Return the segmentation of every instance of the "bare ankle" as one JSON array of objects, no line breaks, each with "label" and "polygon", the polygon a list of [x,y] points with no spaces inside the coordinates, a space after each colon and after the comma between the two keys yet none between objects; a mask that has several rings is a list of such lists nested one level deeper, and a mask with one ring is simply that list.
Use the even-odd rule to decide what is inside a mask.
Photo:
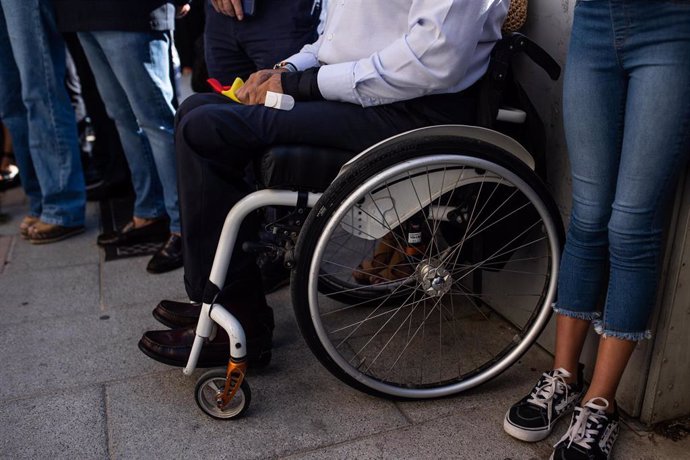
[{"label": "bare ankle", "polygon": [[564,377],[565,382],[570,385],[578,383],[578,366],[558,365],[560,364],[555,363],[552,369],[562,369],[569,373],[569,377]]},{"label": "bare ankle", "polygon": [[134,228],[140,228],[150,224],[156,221],[158,219],[142,218],[134,216],[132,220],[134,224]]}]

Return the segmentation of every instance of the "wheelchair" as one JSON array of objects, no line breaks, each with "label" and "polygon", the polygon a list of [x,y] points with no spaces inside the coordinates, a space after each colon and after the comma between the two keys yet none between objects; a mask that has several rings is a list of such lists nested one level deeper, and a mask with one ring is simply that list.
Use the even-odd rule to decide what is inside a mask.
[{"label": "wheelchair", "polygon": [[[479,126],[444,125],[421,128],[389,138],[354,156],[351,152],[305,146],[274,146],[259,161],[257,176],[264,187],[241,200],[227,214],[208,282],[217,292],[223,285],[240,224],[246,216],[266,206],[289,206],[292,212],[271,227],[282,243],[270,248],[291,270],[291,299],[300,330],[312,352],[333,375],[352,387],[373,395],[397,399],[438,398],[462,392],[496,377],[519,359],[537,338],[550,317],[564,235],[559,211],[536,171],[536,161],[518,141],[500,131],[511,132],[511,126],[525,122],[525,111],[502,108],[513,56],[524,53],[557,80],[560,66],[544,51],[521,34],[512,34],[498,42],[481,88]],[[220,303],[204,302],[191,354],[183,373],[192,374],[205,339],[213,336],[218,326],[226,330],[230,338],[230,360],[226,369],[210,369],[199,378],[195,390],[197,405],[211,417],[230,420],[245,414],[252,397],[246,377],[246,339],[241,325]]]}]

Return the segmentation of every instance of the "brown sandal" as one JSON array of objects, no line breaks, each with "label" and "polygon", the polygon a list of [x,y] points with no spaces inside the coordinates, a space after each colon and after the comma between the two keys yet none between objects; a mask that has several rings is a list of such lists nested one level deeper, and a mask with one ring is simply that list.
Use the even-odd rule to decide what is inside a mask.
[{"label": "brown sandal", "polygon": [[387,269],[391,263],[391,259],[395,258],[396,254],[400,254],[399,245],[395,238],[393,232],[389,232],[378,242],[375,248],[372,259],[364,259],[352,273],[354,280],[360,284],[367,285],[376,284],[381,282],[380,272]]},{"label": "brown sandal", "polygon": [[393,254],[386,267],[385,267],[376,274],[371,276],[371,284],[379,284],[401,279],[406,278],[414,272],[414,268],[406,254],[397,249]]},{"label": "brown sandal", "polygon": [[22,220],[19,227],[20,236],[24,239],[29,239],[29,231],[32,226],[39,222],[39,218],[36,216],[25,216]]},{"label": "brown sandal", "polygon": [[29,229],[28,236],[29,242],[33,244],[46,244],[56,242],[83,233],[85,229],[84,226],[67,227],[59,225],[46,223],[39,220]]}]

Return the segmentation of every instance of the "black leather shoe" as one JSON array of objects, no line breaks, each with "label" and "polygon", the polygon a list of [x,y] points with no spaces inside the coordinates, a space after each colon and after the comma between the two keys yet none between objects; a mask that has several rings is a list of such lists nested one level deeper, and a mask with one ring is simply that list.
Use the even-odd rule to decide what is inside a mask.
[{"label": "black leather shoe", "polygon": [[[195,326],[175,329],[158,331],[147,331],[140,340],[138,345],[141,351],[154,360],[173,366],[182,367],[186,365],[195,337]],[[219,327],[216,336],[213,340],[206,340],[201,350],[197,365],[200,368],[226,366],[229,360],[229,338],[225,330]],[[263,327],[259,335],[252,337],[247,337],[247,352],[248,366],[254,368],[266,367],[271,362],[272,332],[268,327]]]},{"label": "black leather shoe", "polygon": [[[169,300],[162,300],[152,312],[154,318],[163,324],[171,328],[176,328],[192,326],[196,325],[201,311],[201,303],[191,302],[181,302]],[[261,322],[272,331],[275,325],[273,311],[269,306],[261,317]]]},{"label": "black leather shoe", "polygon": [[143,227],[135,228],[133,222],[126,224],[122,229],[111,232],[104,232],[97,237],[97,244],[100,246],[114,245],[115,246],[129,245],[141,243],[165,241],[169,234],[169,222],[167,218],[160,218]]},{"label": "black leather shoe", "polygon": [[162,300],[155,308],[152,313],[155,319],[166,326],[172,328],[176,328],[192,326],[197,323],[201,309],[201,303],[180,302],[169,300]]},{"label": "black leather shoe", "polygon": [[180,236],[175,234],[170,234],[167,241],[161,249],[153,255],[146,268],[147,272],[156,274],[163,273],[179,268],[183,266],[182,249],[182,240]]}]

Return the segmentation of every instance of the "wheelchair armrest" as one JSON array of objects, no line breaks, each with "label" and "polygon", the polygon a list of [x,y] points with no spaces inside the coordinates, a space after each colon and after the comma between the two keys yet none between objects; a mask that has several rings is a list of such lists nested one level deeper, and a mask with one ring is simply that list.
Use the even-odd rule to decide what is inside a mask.
[{"label": "wheelchair armrest", "polygon": [[556,81],[560,77],[561,71],[561,67],[544,49],[521,33],[512,33],[507,39],[507,46],[511,50],[524,52],[531,60],[545,71],[552,80]]},{"label": "wheelchair armrest", "polygon": [[476,123],[480,126],[490,128],[494,126],[499,110],[504,102],[504,92],[510,84],[508,80],[513,79],[511,69],[514,56],[520,53],[525,53],[530,59],[547,72],[550,77],[555,80],[560,77],[561,69],[559,65],[547,52],[525,36],[519,33],[513,33],[506,35],[497,42],[491,54],[491,58],[487,72],[480,83],[479,98]]}]

